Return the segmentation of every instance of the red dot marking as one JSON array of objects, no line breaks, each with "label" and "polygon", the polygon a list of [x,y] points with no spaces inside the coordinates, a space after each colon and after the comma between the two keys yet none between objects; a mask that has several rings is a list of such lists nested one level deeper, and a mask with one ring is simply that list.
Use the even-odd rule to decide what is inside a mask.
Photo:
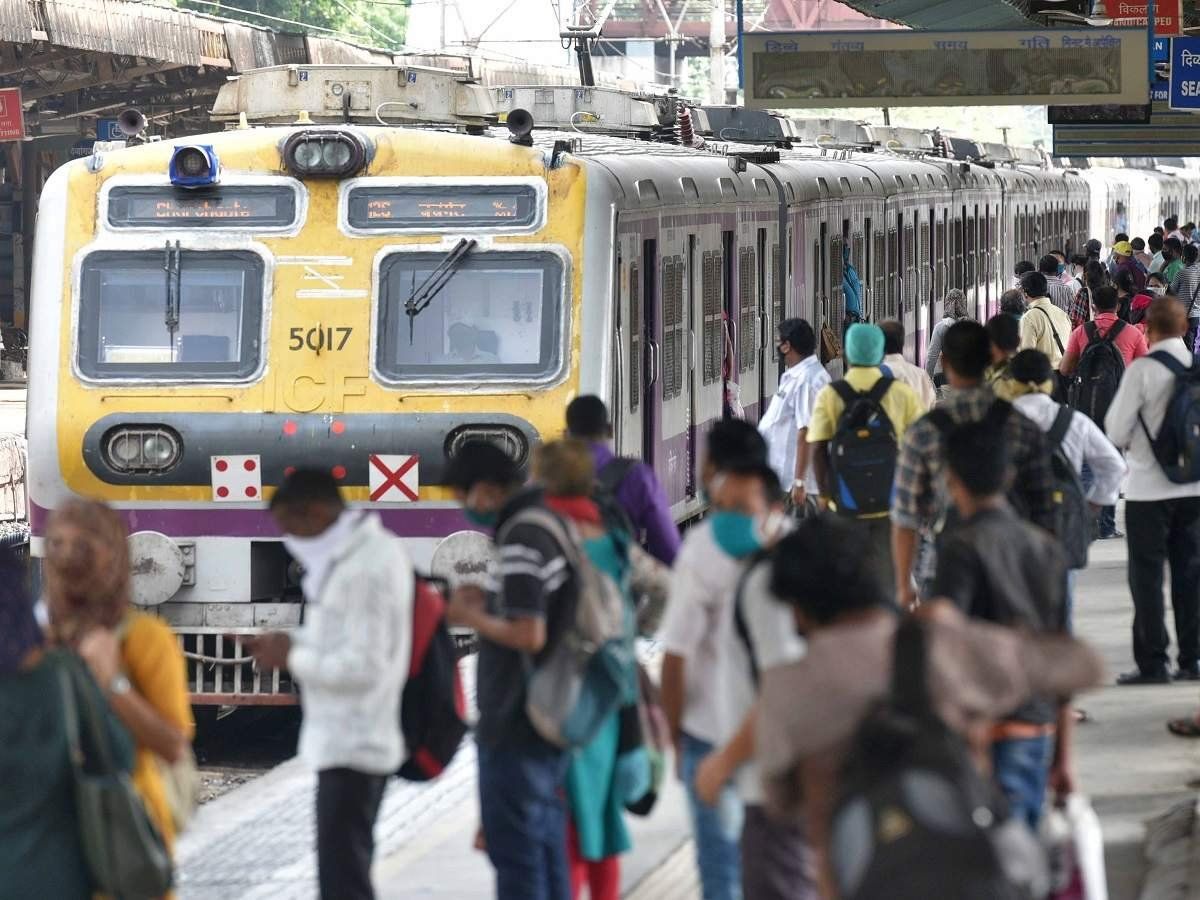
[{"label": "red dot marking", "polygon": [[247,472],[252,472],[256,469],[257,465],[256,461],[252,459],[247,459],[244,463],[244,467]]},{"label": "red dot marking", "polygon": [[345,466],[338,465],[333,467],[331,473],[335,479],[340,480],[344,479],[347,473]]},{"label": "red dot marking", "polygon": [[296,469],[294,466],[289,466],[284,469],[284,473],[285,477],[290,476],[295,473]]},{"label": "red dot marking", "polygon": [[339,435],[344,433],[345,429],[345,424],[341,421],[334,421],[331,425],[331,431],[335,434]]},{"label": "red dot marking", "polygon": [[287,436],[294,436],[298,431],[298,426],[296,422],[289,420],[283,424],[283,433]]},{"label": "red dot marking", "polygon": [[245,489],[245,495],[252,498],[257,496],[258,492],[257,488],[253,486],[247,486]]},{"label": "red dot marking", "polygon": [[229,489],[224,486],[220,486],[216,492],[218,497],[223,498],[227,497],[229,494]]},{"label": "red dot marking", "polygon": [[228,468],[228,463],[225,459],[220,459],[215,463],[215,467],[218,472],[225,472]]}]

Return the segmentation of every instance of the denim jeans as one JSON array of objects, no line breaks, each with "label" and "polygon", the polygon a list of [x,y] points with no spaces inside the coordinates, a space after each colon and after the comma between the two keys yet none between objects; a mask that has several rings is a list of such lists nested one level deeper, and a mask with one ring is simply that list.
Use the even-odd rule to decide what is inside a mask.
[{"label": "denim jeans", "polygon": [[496,900],[570,900],[571,892],[567,858],[566,805],[562,786],[568,760],[565,753],[545,747],[488,747],[481,744],[478,748],[479,787],[482,825],[488,856],[496,872]]},{"label": "denim jeans", "polygon": [[1038,737],[996,741],[992,747],[994,776],[1009,804],[1013,818],[1026,823],[1036,834],[1042,812],[1055,743],[1053,734]]},{"label": "denim jeans", "polygon": [[[1115,505],[1101,507],[1098,513],[1096,525],[1096,532],[1099,536],[1106,537],[1116,533],[1116,509]],[[1085,461],[1082,467],[1080,481],[1085,491],[1090,490],[1094,480],[1093,473]]]},{"label": "denim jeans", "polygon": [[742,804],[733,785],[726,784],[716,806],[707,806],[697,795],[694,787],[695,773],[701,762],[714,748],[712,744],[685,734],[682,738],[681,770],[688,796],[694,836],[697,862],[702,886],[703,900],[741,900],[740,850],[739,845],[744,812]]}]

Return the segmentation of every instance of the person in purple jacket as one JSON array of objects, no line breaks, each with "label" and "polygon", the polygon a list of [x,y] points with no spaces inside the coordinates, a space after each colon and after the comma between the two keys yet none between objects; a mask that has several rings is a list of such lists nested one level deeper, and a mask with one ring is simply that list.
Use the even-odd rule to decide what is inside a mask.
[{"label": "person in purple jacket", "polygon": [[568,406],[566,412],[567,435],[587,442],[592,449],[598,488],[613,497],[629,519],[635,535],[648,553],[667,565],[672,565],[680,546],[680,535],[672,516],[668,499],[653,470],[639,460],[616,456],[609,445],[613,431],[607,407],[598,396],[586,395],[575,398]]}]

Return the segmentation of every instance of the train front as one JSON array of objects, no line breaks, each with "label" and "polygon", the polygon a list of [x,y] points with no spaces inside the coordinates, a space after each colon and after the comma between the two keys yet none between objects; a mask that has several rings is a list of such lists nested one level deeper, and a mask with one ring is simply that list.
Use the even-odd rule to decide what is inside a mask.
[{"label": "train front", "polygon": [[104,499],[123,513],[132,536],[137,604],[157,611],[177,630],[187,657],[193,702],[214,705],[294,703],[286,673],[256,672],[244,657],[239,635],[298,625],[304,616],[298,572],[281,545],[265,504],[290,469],[315,466],[331,471],[352,503],[376,509],[422,568],[469,555],[473,539],[442,481],[446,458],[469,439],[490,439],[524,462],[539,435],[557,432],[568,396],[577,388],[585,205],[583,171],[573,163],[552,165],[548,155],[495,137],[347,126],[245,129],[95,154],[57,170],[42,194],[35,252],[29,392],[30,494],[35,554],[40,554],[49,512],[71,495]]}]

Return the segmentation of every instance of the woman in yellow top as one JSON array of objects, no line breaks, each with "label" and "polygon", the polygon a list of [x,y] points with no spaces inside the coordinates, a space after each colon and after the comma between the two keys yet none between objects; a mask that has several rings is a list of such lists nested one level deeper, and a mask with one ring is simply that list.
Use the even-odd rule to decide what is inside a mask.
[{"label": "woman in yellow top", "polygon": [[133,781],[170,852],[176,836],[160,770],[160,760],[172,765],[184,758],[195,730],[186,687],[185,662],[171,629],[159,618],[134,610],[130,604],[130,565],[126,529],[120,517],[108,506],[92,501],[70,500],[51,516],[46,537],[45,587],[53,634],[58,643],[73,647],[88,664],[115,713],[135,740],[136,752]]}]

